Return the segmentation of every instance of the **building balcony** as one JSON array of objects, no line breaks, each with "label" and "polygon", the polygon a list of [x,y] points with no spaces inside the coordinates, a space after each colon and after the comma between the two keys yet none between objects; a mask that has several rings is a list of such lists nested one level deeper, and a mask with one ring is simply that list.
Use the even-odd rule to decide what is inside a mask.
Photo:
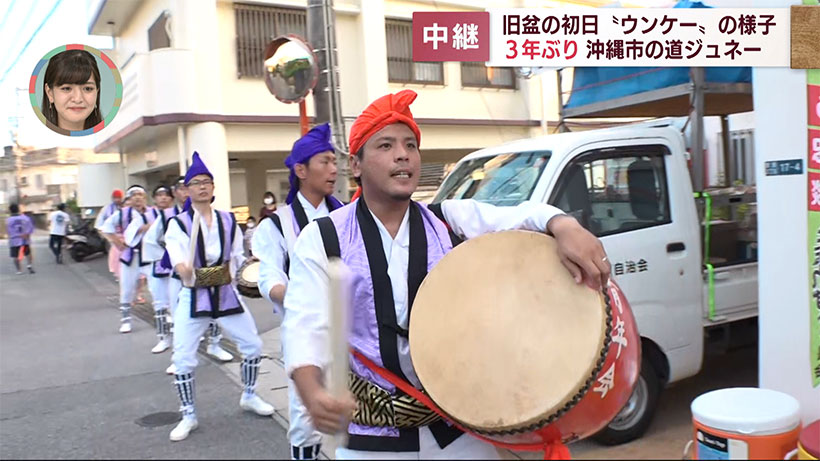
[{"label": "building balcony", "polygon": [[110,125],[98,135],[96,151],[100,152],[118,145],[127,151],[128,145],[138,145],[153,137],[155,133],[141,128],[162,124],[163,118],[174,117],[180,114],[191,114],[197,112],[196,90],[197,86],[196,78],[190,75],[194,65],[194,53],[188,49],[164,48],[144,53],[136,53],[126,60],[120,69],[123,86],[122,102],[118,112]]}]

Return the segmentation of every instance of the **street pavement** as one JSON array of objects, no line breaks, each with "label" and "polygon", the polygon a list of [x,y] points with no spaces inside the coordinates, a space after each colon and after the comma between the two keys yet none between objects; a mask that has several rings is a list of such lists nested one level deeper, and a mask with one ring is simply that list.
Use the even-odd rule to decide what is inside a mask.
[{"label": "street pavement", "polygon": [[[0,258],[0,458],[261,458],[276,459],[288,457],[285,430],[287,426],[287,381],[283,368],[279,335],[280,316],[273,315],[266,301],[246,299],[263,341],[263,354],[257,392],[277,409],[273,418],[263,418],[240,411],[238,404],[240,392],[239,360],[221,365],[200,353],[196,392],[200,428],[185,441],[171,444],[167,437],[174,423],[150,427],[177,418],[178,403],[171,378],[163,373],[170,360],[170,352],[154,355],[149,352],[155,341],[152,309],[147,303],[134,310],[134,331],[126,336],[118,333],[117,287],[108,272],[104,257],[76,264],[66,256],[66,265],[56,266],[43,236],[35,240],[36,275],[15,276],[9,258]],[[683,446],[692,437],[690,403],[696,396],[717,388],[757,385],[757,347],[752,345],[705,357],[702,373],[672,386],[661,395],[658,413],[644,438],[620,446],[606,447],[587,440],[569,445],[574,459],[681,459]],[[544,454],[501,452],[505,459],[539,459]],[[323,442],[322,459],[332,458],[336,440],[326,437]],[[7,242],[0,242],[0,256],[8,255]],[[235,353],[235,345],[223,339],[224,348]]]},{"label": "street pavement", "polygon": [[[117,286],[108,272],[105,259],[101,257],[77,264],[65,254],[65,265],[56,265],[43,236],[37,236],[34,245],[36,275],[15,275],[6,240],[0,243],[0,409],[0,458],[39,458],[276,459],[289,458],[286,437],[281,421],[244,412],[238,407],[241,390],[238,377],[228,368],[239,363],[217,364],[205,355],[200,355],[196,386],[197,409],[200,426],[186,441],[171,443],[167,436],[178,418],[178,400],[171,377],[163,372],[170,362],[170,352],[155,355],[149,352],[156,341],[153,325],[136,319],[131,334],[118,334],[119,321]],[[262,302],[251,307],[261,333],[277,328],[279,321]]]}]

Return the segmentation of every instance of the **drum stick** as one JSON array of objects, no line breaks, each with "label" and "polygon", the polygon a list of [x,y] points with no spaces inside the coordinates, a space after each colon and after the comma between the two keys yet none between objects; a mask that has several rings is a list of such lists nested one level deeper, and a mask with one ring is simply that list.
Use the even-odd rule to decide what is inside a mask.
[{"label": "drum stick", "polygon": [[[349,270],[339,258],[332,258],[328,264],[329,286],[329,326],[331,357],[329,391],[332,396],[339,399],[343,398],[348,391],[349,357],[349,324],[350,289],[349,284],[350,279]],[[336,435],[339,443],[345,443],[346,431]]]},{"label": "drum stick", "polygon": [[[195,283],[194,266],[197,243],[200,228],[201,216],[199,212],[194,208],[191,233],[191,238],[189,247],[188,264],[192,271],[192,274],[190,279],[186,281],[189,287],[193,287]],[[202,264],[206,264],[204,260]]]}]

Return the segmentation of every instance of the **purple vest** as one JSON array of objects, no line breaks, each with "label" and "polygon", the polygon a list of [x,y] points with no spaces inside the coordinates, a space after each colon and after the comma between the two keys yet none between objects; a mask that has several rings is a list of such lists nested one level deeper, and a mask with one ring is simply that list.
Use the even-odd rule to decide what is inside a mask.
[{"label": "purple vest", "polygon": [[[132,263],[133,258],[135,251],[138,255],[138,261],[140,266],[146,266],[151,263],[142,261],[142,239],[140,238],[138,243],[132,247],[128,247],[120,254],[120,261],[128,265]],[[122,235],[133,219],[135,214],[140,214],[140,213],[131,207],[121,209],[117,228],[117,232]],[[142,215],[144,221],[149,224],[153,222],[157,215],[157,210],[152,207],[148,207]]]},{"label": "purple vest", "polygon": [[[396,316],[385,258],[378,229],[362,199],[329,214],[337,234],[341,258],[351,271],[353,282],[352,290],[354,306],[350,342],[352,347],[377,364],[404,378],[398,360],[397,339],[400,329],[396,323]],[[424,277],[453,246],[446,225],[422,204],[411,201],[410,218],[410,251],[408,273],[408,302],[411,309],[415,294]],[[372,427],[350,424],[348,431],[350,435],[348,448],[359,450],[378,451],[418,451],[418,430],[389,427]],[[351,372],[394,394],[396,388],[359,362],[351,354],[350,359]],[[440,421],[430,426],[440,446],[446,446],[462,433],[450,427],[445,423]]]},{"label": "purple vest", "polygon": [[[151,224],[158,219],[161,219],[161,221],[163,236],[167,228],[167,221],[176,214],[175,212],[176,208],[171,208],[162,210],[155,208],[151,208],[149,213],[145,214]],[[153,263],[152,273],[154,277],[159,278],[167,277],[172,274],[172,270],[162,264],[162,259]]]},{"label": "purple vest", "polygon": [[[191,317],[206,317],[217,318],[229,315],[241,313],[244,311],[237,294],[231,283],[217,287],[195,288],[188,288],[192,290],[191,303]],[[222,251],[219,260],[213,265],[219,265],[230,262],[232,245],[237,227],[235,216],[231,212],[217,211],[217,222]],[[205,267],[206,259],[203,235],[200,231],[198,235],[194,261],[194,269]],[[190,236],[190,232],[193,222],[193,209],[189,210],[173,218],[179,223],[183,231]]]},{"label": "purple vest", "polygon": [[[167,230],[168,221],[183,211],[176,205],[173,207],[162,211],[163,220],[161,221],[163,237]],[[169,271],[175,279],[179,280],[178,274],[174,271],[170,261],[170,257],[167,251],[165,251],[163,256],[158,265],[163,269]]]}]

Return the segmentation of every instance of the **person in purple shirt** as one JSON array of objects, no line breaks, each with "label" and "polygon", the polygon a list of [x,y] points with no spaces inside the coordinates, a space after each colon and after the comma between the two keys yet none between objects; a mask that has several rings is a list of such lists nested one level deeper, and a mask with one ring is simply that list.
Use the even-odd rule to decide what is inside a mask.
[{"label": "person in purple shirt", "polygon": [[10,255],[14,262],[18,275],[22,275],[21,264],[22,258],[19,257],[21,251],[28,257],[28,271],[33,275],[35,272],[32,266],[32,257],[30,247],[30,237],[34,230],[33,224],[31,220],[28,216],[20,214],[20,210],[18,204],[13,204],[9,206],[11,215],[6,221],[7,230],[10,240]]}]

